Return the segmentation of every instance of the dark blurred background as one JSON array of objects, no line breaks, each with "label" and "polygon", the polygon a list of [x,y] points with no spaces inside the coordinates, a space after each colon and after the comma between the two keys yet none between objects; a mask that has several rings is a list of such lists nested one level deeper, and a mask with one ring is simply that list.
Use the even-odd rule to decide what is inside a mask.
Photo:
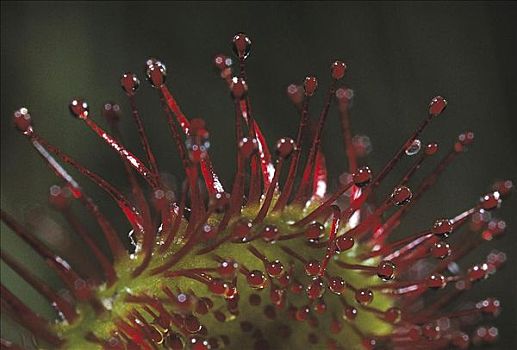
[{"label": "dark blurred background", "polygon": [[[187,116],[205,118],[211,133],[212,159],[226,186],[230,186],[234,169],[233,144],[233,110],[226,86],[216,74],[212,64],[213,55],[220,53],[231,54],[230,39],[238,30],[248,33],[253,41],[252,53],[247,61],[250,92],[255,115],[272,145],[280,136],[295,136],[299,116],[284,94],[289,83],[302,82],[307,73],[319,77],[320,89],[312,107],[313,112],[318,109],[329,81],[329,64],[336,58],[344,60],[349,68],[344,83],[355,91],[352,113],[353,132],[370,136],[374,148],[366,163],[377,172],[425,115],[428,102],[435,95],[445,95],[449,102],[448,110],[433,122],[422,138],[423,142],[438,140],[443,155],[461,131],[472,130],[476,136],[474,144],[447,171],[399,230],[403,235],[428,228],[437,217],[450,217],[472,206],[497,178],[517,180],[516,102],[517,98],[517,5],[501,2],[448,3],[444,2],[392,3],[279,2],[242,3],[222,2],[132,3],[116,2],[43,2],[31,3],[1,2],[1,206],[28,224],[49,243],[58,245],[64,253],[74,256],[82,248],[67,238],[66,227],[46,205],[48,189],[57,180],[22,137],[11,126],[12,111],[22,106],[29,107],[38,131],[54,143],[126,191],[128,187],[122,167],[116,156],[78,121],[69,116],[67,106],[72,97],[81,96],[87,100],[96,119],[105,126],[99,112],[105,100],[116,100],[126,113],[122,125],[127,145],[140,156],[135,130],[129,119],[128,104],[118,82],[123,71],[135,71],[143,80],[142,67],[147,56],[160,57],[168,66],[168,83]],[[508,263],[504,269],[469,292],[468,300],[476,301],[487,296],[499,297],[505,310],[495,322],[502,338],[493,349],[513,349],[517,347],[517,278],[516,199],[511,197],[495,215],[505,219],[509,227],[506,236],[477,250],[466,259],[462,266],[481,261],[492,248],[508,252]],[[179,166],[155,92],[145,82],[137,97],[151,141],[162,169],[175,174]],[[335,188],[337,176],[347,168],[336,113],[333,107],[324,134],[323,145],[331,175],[330,186]],[[2,225],[2,248],[10,252],[51,283],[57,285],[55,278],[32,252]],[[46,316],[52,313],[40,297],[2,264],[2,282]],[[81,177],[77,176],[107,213],[117,213],[111,201]],[[14,325],[2,318],[2,333],[18,341]],[[393,175],[382,189],[381,198],[397,180]],[[120,218],[112,217],[119,229],[128,229]],[[395,172],[398,176],[411,161],[405,160]],[[432,164],[427,164],[422,173],[432,169]]]}]

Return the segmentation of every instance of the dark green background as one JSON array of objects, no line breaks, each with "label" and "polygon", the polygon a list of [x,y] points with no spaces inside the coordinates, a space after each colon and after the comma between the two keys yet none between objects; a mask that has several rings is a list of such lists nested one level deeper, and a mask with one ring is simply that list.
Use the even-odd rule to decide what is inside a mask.
[{"label": "dark green background", "polygon": [[[285,87],[292,82],[301,82],[306,74],[317,75],[321,88],[312,109],[317,109],[329,80],[328,63],[337,58],[347,61],[349,69],[344,82],[354,89],[353,126],[355,132],[370,135],[374,149],[367,163],[376,172],[425,115],[426,107],[431,97],[440,93],[448,98],[449,106],[445,114],[432,123],[421,140],[441,142],[443,153],[461,131],[469,129],[476,133],[476,143],[452,165],[424,201],[418,205],[401,230],[402,234],[428,228],[435,218],[451,216],[470,207],[495,179],[510,178],[515,182],[517,171],[516,111],[517,91],[516,57],[517,7],[509,3],[333,3],[236,3],[226,2],[194,3],[25,3],[1,2],[1,119],[2,207],[23,220],[36,221],[36,231],[54,224],[40,220],[49,214],[59,223],[58,217],[45,208],[48,187],[56,180],[23,138],[10,128],[12,111],[21,106],[29,107],[40,133],[127,191],[123,170],[116,157],[80,123],[69,116],[67,105],[72,96],[84,96],[97,116],[104,100],[119,100],[125,111],[129,108],[117,81],[124,71],[131,70],[142,76],[142,65],[147,56],[158,56],[168,65],[168,84],[189,117],[204,117],[211,132],[213,161],[228,188],[233,174],[233,111],[226,87],[214,72],[211,62],[213,55],[220,52],[230,53],[229,40],[238,30],[248,33],[253,41],[252,53],[247,62],[250,91],[255,115],[272,143],[281,136],[294,136],[298,117],[285,96]],[[509,228],[506,237],[481,248],[467,259],[466,264],[478,261],[493,247],[506,251],[509,258],[506,268],[474,289],[468,299],[475,300],[490,295],[501,299],[505,311],[495,323],[501,330],[501,339],[494,349],[511,349],[516,347],[517,313],[517,292],[516,199],[512,197],[496,215],[506,218]],[[179,165],[154,93],[145,81],[138,98],[152,142],[162,168],[173,174]],[[336,114],[333,109],[324,134],[323,144],[332,178],[330,185],[335,186],[336,175],[346,168]],[[52,283],[57,283],[38,259],[2,225],[2,248],[13,253]],[[2,281],[47,314],[41,298],[22,283],[2,263]],[[107,213],[116,213],[111,202],[84,180],[85,187],[93,193]],[[125,121],[123,126],[130,149],[138,148],[133,125]],[[388,180],[379,197],[383,196],[396,181],[395,175]],[[3,323],[2,330],[12,337],[13,327]],[[115,220],[120,229],[125,229],[124,222]],[[50,238],[59,240],[59,229]]]}]

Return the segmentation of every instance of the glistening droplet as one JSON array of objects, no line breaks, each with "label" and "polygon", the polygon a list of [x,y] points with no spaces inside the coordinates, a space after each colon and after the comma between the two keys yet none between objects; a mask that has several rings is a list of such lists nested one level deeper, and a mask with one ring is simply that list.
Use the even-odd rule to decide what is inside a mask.
[{"label": "glistening droplet", "polygon": [[310,224],[306,227],[305,234],[306,239],[311,240],[316,240],[322,237],[324,232],[325,228],[321,223],[318,222],[314,222]]},{"label": "glistening droplet", "polygon": [[145,73],[148,80],[152,85],[153,87],[158,88],[162,87],[165,83],[167,72],[166,66],[160,61],[153,58],[151,58],[146,61],[146,69]]},{"label": "glistening droplet", "polygon": [[445,238],[446,237],[452,232],[453,228],[453,223],[451,220],[445,219],[440,219],[435,222],[431,231],[434,234]]},{"label": "glistening droplet", "polygon": [[243,33],[239,33],[234,36],[232,40],[232,47],[233,51],[238,58],[243,60],[247,58],[249,56],[251,49],[251,40],[247,35]]},{"label": "glistening droplet", "polygon": [[411,191],[408,187],[404,186],[397,186],[391,195],[391,199],[394,204],[398,206],[401,206],[406,204],[409,203],[412,197],[412,193]]},{"label": "glistening droplet", "polygon": [[385,281],[392,280],[395,276],[396,268],[395,264],[390,261],[383,261],[378,265],[377,270],[377,274],[381,279]]},{"label": "glistening droplet", "polygon": [[309,76],[307,78],[306,76],[304,83],[304,87],[305,95],[311,97],[309,96],[313,96],[314,93],[318,86],[318,82],[316,78],[317,77]]},{"label": "glistening droplet", "polygon": [[136,75],[133,73],[129,72],[124,74],[123,75],[120,81],[122,89],[129,95],[133,95],[139,87],[140,86],[140,82]]},{"label": "glistening droplet", "polygon": [[31,132],[32,130],[32,121],[31,116],[27,109],[28,108],[23,107],[14,112],[13,117],[13,121],[16,128],[20,131],[27,134]]},{"label": "glistening droplet", "polygon": [[246,83],[242,78],[234,77],[233,76],[230,86],[231,93],[233,98],[238,100],[244,98],[248,90],[247,84]]},{"label": "glistening droplet", "polygon": [[360,289],[355,292],[355,298],[358,303],[362,305],[366,305],[370,304],[373,300],[374,296],[372,291],[368,289]]},{"label": "glistening droplet", "polygon": [[432,256],[436,258],[443,259],[451,255],[451,251],[450,247],[448,243],[443,241],[440,241],[435,243],[434,244],[431,248],[431,252]]},{"label": "glistening droplet", "polygon": [[240,140],[238,145],[239,149],[239,151],[243,157],[247,159],[248,158],[258,151],[258,142],[255,138],[251,138],[245,137]]},{"label": "glistening droplet", "polygon": [[317,277],[310,282],[306,289],[306,291],[308,298],[312,300],[320,298],[323,294],[325,289],[324,286],[323,280],[319,277]]},{"label": "glistening droplet", "polygon": [[80,99],[74,99],[70,102],[69,107],[69,109],[73,116],[77,118],[83,119],[87,119],[89,114],[89,109],[88,105],[84,100]]},{"label": "glistening droplet", "polygon": [[429,109],[428,112],[430,116],[436,117],[440,115],[445,109],[447,107],[447,103],[446,99],[440,96],[435,96],[431,101],[429,105]]},{"label": "glistening droplet", "polygon": [[260,289],[264,288],[266,282],[266,278],[262,272],[258,270],[252,270],[254,271],[250,271],[247,275],[247,281],[249,285],[253,288]]},{"label": "glistening droplet", "polygon": [[416,154],[420,151],[421,147],[421,142],[419,139],[415,139],[411,144],[409,147],[407,147],[405,151],[406,155],[411,156]]},{"label": "glistening droplet", "polygon": [[278,260],[273,260],[275,261],[268,262],[266,265],[266,271],[270,276],[275,278],[280,276],[282,275],[284,271],[284,267],[282,263]]},{"label": "glistening droplet", "polygon": [[370,169],[366,166],[365,166],[358,169],[357,170],[357,171],[353,173],[353,180],[355,185],[359,187],[363,187],[369,184],[372,178],[372,174]]},{"label": "glistening droplet", "polygon": [[295,144],[293,139],[289,138],[285,137],[287,138],[282,138],[277,141],[276,150],[276,154],[277,154],[279,158],[285,159],[289,157],[295,149]]},{"label": "glistening droplet", "polygon": [[346,70],[346,64],[341,61],[337,60],[333,62],[331,66],[331,74],[333,79],[338,80],[343,78],[345,74]]},{"label": "glistening droplet", "polygon": [[328,279],[328,286],[331,292],[332,292],[339,295],[340,294],[344,291],[346,287],[346,283],[345,282],[341,277],[337,276],[333,276]]}]

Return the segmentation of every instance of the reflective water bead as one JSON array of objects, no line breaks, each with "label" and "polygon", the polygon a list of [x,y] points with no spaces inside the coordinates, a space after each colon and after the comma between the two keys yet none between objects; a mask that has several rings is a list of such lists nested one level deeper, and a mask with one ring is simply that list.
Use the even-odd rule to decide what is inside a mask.
[{"label": "reflective water bead", "polygon": [[359,304],[363,305],[367,305],[371,303],[373,301],[374,295],[372,291],[368,289],[360,289],[355,292],[355,299]]},{"label": "reflective water bead", "polygon": [[446,99],[440,96],[435,96],[431,101],[429,105],[429,109],[428,112],[430,116],[436,117],[440,115],[446,108],[447,107],[447,103]]},{"label": "reflective water bead", "polygon": [[347,320],[348,321],[352,321],[356,319],[358,312],[358,311],[355,307],[351,306],[346,306],[343,311],[343,316],[342,314],[343,319]]},{"label": "reflective water bead", "polygon": [[431,274],[433,275],[429,276],[426,282],[427,287],[435,289],[440,289],[445,287],[446,285],[446,281],[445,277],[441,274]]},{"label": "reflective water bead", "polygon": [[448,237],[448,236],[452,231],[454,226],[452,221],[448,219],[440,219],[436,221],[435,222],[431,230],[434,235],[435,235],[443,237]]},{"label": "reflective water bead", "polygon": [[16,128],[20,131],[26,134],[30,134],[32,131],[32,121],[31,116],[27,108],[23,107],[14,112],[13,117],[13,121]]},{"label": "reflective water bead", "polygon": [[451,252],[450,246],[447,242],[441,241],[434,243],[432,247],[431,248],[431,252],[432,256],[436,258],[443,259],[449,256],[450,256]]},{"label": "reflective water bead", "polygon": [[425,148],[425,154],[429,156],[433,155],[438,151],[439,147],[438,143],[432,142],[433,143],[428,143]]},{"label": "reflective water bead", "polygon": [[70,102],[69,107],[69,109],[73,116],[80,119],[87,119],[89,114],[89,107],[87,103],[84,100],[80,99],[74,99]]},{"label": "reflective water bead", "polygon": [[317,277],[310,282],[306,289],[306,291],[308,298],[313,300],[316,299],[321,298],[325,290],[323,280],[319,277]]},{"label": "reflective water bead", "polygon": [[261,236],[266,242],[273,243],[279,238],[280,234],[279,230],[278,230],[277,226],[273,225],[267,225],[262,229]]},{"label": "reflective water bead", "polygon": [[266,264],[266,271],[270,276],[275,278],[280,276],[282,275],[284,271],[284,267],[282,263],[278,260],[274,260],[267,263]]},{"label": "reflective water bead", "polygon": [[335,242],[336,246],[336,250],[338,253],[346,251],[350,249],[354,246],[355,242],[353,238],[349,236],[343,235],[342,235],[337,238]]},{"label": "reflective water bead", "polygon": [[146,77],[153,87],[158,88],[162,87],[165,83],[167,75],[167,71],[166,67],[163,63],[156,59],[151,58],[146,61]]},{"label": "reflective water bead", "polygon": [[231,259],[226,259],[222,261],[221,261],[218,266],[217,271],[221,277],[228,278],[232,278],[237,270],[239,266],[237,262],[235,260]]},{"label": "reflective water bead", "polygon": [[411,156],[416,154],[420,151],[421,147],[421,142],[419,139],[415,139],[406,149],[405,151],[406,155]]},{"label": "reflective water bead", "polygon": [[309,76],[305,78],[304,83],[304,87],[305,95],[311,97],[309,96],[313,96],[318,85],[318,82],[316,78],[317,77]]},{"label": "reflective water bead", "polygon": [[212,279],[212,281],[208,284],[209,290],[213,293],[218,295],[222,295],[226,292],[227,288],[228,288],[227,283],[220,279],[219,279],[215,278],[217,279]]},{"label": "reflective water bead", "polygon": [[276,148],[276,153],[279,158],[285,159],[289,157],[295,149],[295,143],[293,139],[289,138],[285,137],[287,138],[282,138],[277,141]]},{"label": "reflective water bead", "polygon": [[404,186],[397,186],[392,193],[391,198],[392,201],[395,205],[400,206],[404,205],[410,202],[410,201],[412,197],[412,193],[410,189],[408,187]]},{"label": "reflective water bead", "polygon": [[245,81],[241,78],[237,77],[233,77],[231,81],[230,87],[231,93],[233,98],[237,100],[244,98],[246,96],[248,89],[248,87]]},{"label": "reflective water bead", "polygon": [[401,319],[401,317],[402,313],[400,309],[396,307],[392,307],[390,308],[384,312],[384,316],[385,320],[391,323],[398,323]]},{"label": "reflective water bead", "polygon": [[238,58],[243,60],[245,59],[249,56],[251,49],[251,40],[246,34],[242,33],[238,33],[233,37],[232,42],[232,47],[233,51]]},{"label": "reflective water bead", "polygon": [[125,93],[129,95],[133,95],[139,87],[140,86],[140,82],[135,73],[128,72],[124,74],[123,74],[120,80],[121,86]]},{"label": "reflective water bead", "polygon": [[240,140],[238,145],[239,149],[239,151],[242,155],[244,158],[248,158],[258,151],[258,142],[255,138],[251,138],[245,137]]},{"label": "reflective water bead", "polygon": [[251,220],[245,218],[241,218],[234,224],[233,229],[232,235],[236,241],[245,241],[253,226],[253,224]]},{"label": "reflective water bead", "polygon": [[316,240],[322,237],[324,233],[325,228],[321,223],[317,222],[311,222],[313,223],[309,224],[305,230],[305,238],[309,240]]},{"label": "reflective water bead", "polygon": [[346,70],[346,65],[344,62],[337,60],[333,62],[331,66],[331,74],[333,79],[338,80],[343,78],[345,74]]},{"label": "reflective water bead", "polygon": [[359,187],[363,187],[367,185],[371,182],[372,177],[372,173],[368,166],[363,166],[355,171],[352,176],[353,176],[353,180],[355,185]]},{"label": "reflective water bead", "polygon": [[500,195],[499,192],[495,191],[496,192],[489,193],[483,196],[480,200],[480,205],[482,209],[489,211],[499,207],[501,203]]},{"label": "reflective water bead", "polygon": [[395,276],[396,269],[396,265],[390,261],[383,261],[378,265],[377,270],[377,274],[381,279],[385,281],[392,280]]},{"label": "reflective water bead", "polygon": [[308,276],[315,276],[319,273],[321,266],[319,261],[315,260],[309,260],[305,265],[305,271]]},{"label": "reflective water bead", "polygon": [[260,289],[264,288],[265,285],[267,280],[262,271],[257,270],[253,270],[248,273],[246,277],[247,279],[248,284],[253,288]]},{"label": "reflective water bead", "polygon": [[346,287],[346,283],[345,282],[341,277],[337,276],[333,276],[328,279],[328,286],[331,292],[332,292],[339,295],[340,294],[344,291]]}]

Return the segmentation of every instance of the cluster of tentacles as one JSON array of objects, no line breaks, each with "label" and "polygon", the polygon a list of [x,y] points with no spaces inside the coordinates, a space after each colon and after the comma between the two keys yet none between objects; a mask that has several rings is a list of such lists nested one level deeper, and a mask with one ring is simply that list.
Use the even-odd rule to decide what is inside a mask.
[{"label": "cluster of tentacles", "polygon": [[[30,271],[26,265],[2,249],[2,260],[55,307],[59,320],[52,322],[32,311],[24,302],[2,285],[2,309],[33,335],[33,345],[40,348],[101,349],[298,349],[317,348],[340,349],[410,349],[467,348],[472,343],[495,341],[498,329],[480,325],[481,318],[498,314],[500,301],[490,298],[471,305],[450,304],[476,282],[491,276],[505,262],[505,254],[494,251],[482,262],[463,270],[456,262],[479,245],[504,233],[505,223],[489,214],[513,188],[510,181],[497,182],[492,190],[464,211],[422,227],[421,231],[396,240],[390,237],[408,212],[435,183],[442,172],[473,140],[473,133],[464,131],[420,183],[407,187],[422,165],[438,153],[438,144],[420,142],[422,131],[446,109],[447,101],[439,95],[431,100],[426,117],[378,173],[373,173],[363,163],[368,150],[368,138],[353,135],[349,121],[349,107],[353,91],[339,85],[347,71],[344,62],[336,61],[331,64],[331,80],[319,118],[311,118],[309,105],[319,83],[315,77],[306,77],[302,85],[289,85],[287,93],[301,116],[296,138],[280,138],[271,152],[251,109],[245,66],[252,42],[244,33],[232,38],[236,60],[217,54],[214,62],[229,89],[235,108],[236,168],[232,185],[225,191],[209,158],[209,136],[204,120],[186,118],[166,84],[166,66],[157,59],[149,59],[144,67],[148,82],[157,90],[167,125],[182,163],[186,181],[174,193],[164,180],[146,134],[136,102],[139,80],[134,73],[125,73],[120,81],[128,99],[145,158],[140,160],[123,145],[118,128],[121,110],[118,104],[106,103],[102,112],[110,127],[109,133],[96,122],[86,102],[76,98],[69,105],[72,115],[81,121],[122,158],[132,193],[126,194],[39,135],[26,108],[15,111],[14,124],[60,180],[60,185],[51,187],[50,202],[85,244],[83,255],[103,273],[103,279],[82,275],[3,210],[1,221],[37,252],[60,278],[67,292],[57,292]],[[324,126],[332,104],[337,105],[348,163],[347,173],[340,177],[340,187],[327,194],[327,173],[321,143]],[[61,164],[89,179],[112,197],[131,226],[131,250],[105,213]],[[372,196],[380,197],[379,186],[403,157],[414,158],[411,165],[382,202],[376,204]],[[111,250],[107,255],[83,222],[94,219]],[[2,349],[17,349],[24,345],[2,340]]]}]

